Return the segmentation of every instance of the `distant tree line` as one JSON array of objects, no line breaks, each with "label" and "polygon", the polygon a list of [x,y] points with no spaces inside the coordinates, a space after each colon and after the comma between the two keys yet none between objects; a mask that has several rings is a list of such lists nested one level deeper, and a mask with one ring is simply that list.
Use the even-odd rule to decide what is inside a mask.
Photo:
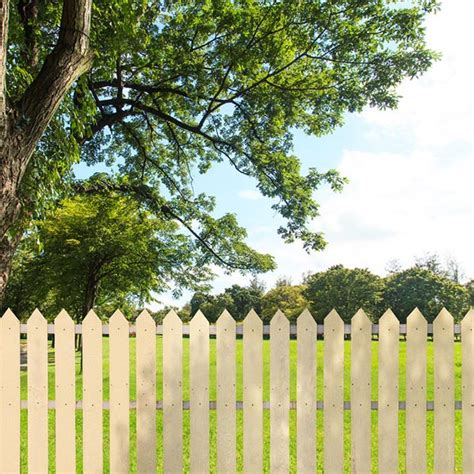
[{"label": "distant tree line", "polygon": [[[237,321],[243,320],[252,307],[261,317],[267,323],[279,308],[294,322],[304,308],[309,308],[316,320],[320,323],[334,307],[344,321],[349,322],[358,309],[363,308],[372,321],[376,322],[389,307],[403,324],[416,306],[431,323],[442,308],[446,307],[458,322],[468,311],[470,306],[474,306],[474,279],[465,284],[461,283],[459,265],[454,261],[450,261],[444,268],[435,254],[416,260],[413,266],[403,269],[396,263],[391,263],[386,277],[381,277],[363,268],[347,268],[341,265],[332,266],[328,270],[305,275],[302,284],[293,285],[288,280],[280,279],[275,286],[267,291],[262,283],[255,279],[247,286],[234,285],[217,295],[201,291],[194,294],[189,303],[179,311],[183,319],[190,318],[200,309],[211,322],[215,322],[224,309],[228,310]],[[167,313],[167,308],[157,313],[158,318]]]}]

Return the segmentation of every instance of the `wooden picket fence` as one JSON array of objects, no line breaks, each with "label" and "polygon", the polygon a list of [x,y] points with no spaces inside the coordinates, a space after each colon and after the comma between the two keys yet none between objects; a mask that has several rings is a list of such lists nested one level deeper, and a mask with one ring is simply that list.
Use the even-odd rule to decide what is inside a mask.
[{"label": "wooden picket fence", "polygon": [[[243,410],[243,458],[245,473],[262,472],[263,454],[263,412],[270,409],[270,472],[287,473],[290,469],[289,410],[296,409],[297,471],[311,474],[322,467],[327,474],[344,472],[344,410],[351,410],[351,468],[353,472],[371,472],[371,410],[378,410],[378,472],[398,472],[398,410],[406,410],[406,472],[422,473],[427,471],[426,433],[426,410],[434,410],[434,472],[451,473],[455,471],[455,410],[462,410],[462,468],[465,473],[474,473],[474,310],[470,311],[459,325],[455,325],[452,316],[444,309],[430,326],[418,310],[414,310],[403,326],[389,309],[375,326],[360,309],[347,326],[333,310],[319,327],[307,310],[302,313],[294,327],[280,311],[266,327],[252,310],[241,326],[225,311],[213,327],[200,312],[186,326],[173,311],[158,326],[145,310],[132,326],[118,310],[106,325],[91,311],[79,326],[63,310],[51,325],[36,310],[24,326],[10,310],[0,320],[0,472],[20,472],[20,412],[27,409],[28,427],[28,472],[48,472],[48,410],[55,409],[55,471],[60,473],[76,471],[76,410],[82,410],[83,472],[102,473],[104,460],[103,412],[109,409],[110,425],[110,473],[130,472],[130,409],[136,410],[137,473],[157,472],[157,436],[162,436],[163,472],[183,473],[183,410],[190,410],[190,472],[209,472],[209,410],[217,410],[217,472],[224,473],[236,472],[236,410]],[[426,400],[426,346],[428,332],[434,337],[434,401]],[[75,336],[79,332],[83,339],[83,400],[75,399]],[[454,333],[460,334],[462,347],[462,400],[454,400]],[[324,335],[324,400],[316,400],[316,347],[318,335]],[[399,402],[399,334],[407,335],[406,400]],[[27,333],[27,400],[20,400],[20,333]],[[236,401],[236,334],[243,335],[243,401]],[[48,334],[55,334],[55,400],[48,400]],[[371,340],[374,333],[378,334],[378,401],[371,400]],[[344,336],[351,334],[351,399],[344,402]],[[263,335],[270,335],[270,400],[263,401]],[[209,400],[209,335],[216,336],[216,401]],[[156,335],[163,337],[163,400],[156,400]],[[324,410],[324,466],[316,466],[316,410]],[[290,336],[297,338],[297,401],[290,399]],[[136,336],[136,400],[130,400],[129,373],[129,337]],[[189,335],[190,400],[183,400],[183,335]],[[109,337],[109,400],[103,400],[103,375],[102,344],[104,335]],[[163,411],[163,431],[157,434],[155,410]]]}]

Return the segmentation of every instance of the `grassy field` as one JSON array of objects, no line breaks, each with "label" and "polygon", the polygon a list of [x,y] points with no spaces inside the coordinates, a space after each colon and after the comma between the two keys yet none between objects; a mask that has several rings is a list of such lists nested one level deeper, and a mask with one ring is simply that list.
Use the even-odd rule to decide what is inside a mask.
[{"label": "grassy field", "polygon": [[[296,413],[293,409],[290,414],[290,444],[291,472],[296,472]],[[317,397],[320,401],[323,397],[323,364],[324,342],[318,340],[317,347],[318,368],[317,373]],[[433,431],[434,421],[433,412],[427,412],[427,432],[428,470],[433,472]],[[290,382],[291,400],[296,399],[296,341],[290,341]],[[318,410],[317,417],[317,446],[318,472],[322,472],[323,448],[323,414]],[[455,342],[455,399],[461,399],[461,345]],[[350,400],[350,359],[351,343],[345,341],[344,400]],[[405,416],[402,410],[399,416],[399,472],[404,472],[405,434],[404,435]],[[27,411],[22,409],[22,439],[21,462],[23,472],[27,472]],[[238,468],[241,473],[243,466],[242,411],[237,412],[237,458]],[[243,347],[242,340],[237,340],[237,399],[242,401],[242,369]],[[429,341],[427,355],[428,373],[427,400],[433,400],[433,344]],[[157,336],[157,399],[162,399],[162,338]],[[210,439],[211,447],[210,457],[211,463],[211,471],[215,473],[216,457],[216,440],[215,433],[216,421],[215,410],[210,413],[211,427]],[[270,341],[264,340],[264,399],[269,400],[269,365]],[[345,471],[350,473],[350,411],[345,411]],[[267,409],[264,414],[264,471],[269,473],[269,413]],[[82,472],[82,413],[77,410],[77,472]],[[215,368],[215,339],[211,339],[210,344],[211,367],[210,372],[210,398],[214,401],[216,397]],[[400,342],[400,399],[405,400],[405,358],[406,343]],[[461,415],[456,411],[456,470],[461,473]],[[189,358],[189,340],[184,338],[184,377],[183,396],[185,400],[189,399],[189,381],[187,369]],[[184,412],[184,460],[185,470],[189,471],[189,411]],[[372,373],[372,399],[377,400],[377,341],[372,341],[373,362]],[[377,472],[377,412],[373,411],[372,419],[373,472]],[[157,411],[157,444],[158,472],[162,472],[162,449],[161,434],[162,416],[161,411]],[[131,472],[135,471],[136,457],[135,434],[135,411],[130,411],[131,433]],[[130,340],[131,373],[130,377],[131,399],[135,399],[135,339]],[[108,412],[104,414],[104,472],[109,472],[108,451]],[[108,400],[108,338],[104,338],[104,398]],[[54,413],[52,409],[49,416],[50,430],[50,465],[54,466]],[[82,378],[79,372],[79,356],[77,356],[76,389],[77,399],[82,399]],[[49,398],[54,400],[54,364],[49,365]],[[27,399],[27,372],[21,372],[21,399]]]}]

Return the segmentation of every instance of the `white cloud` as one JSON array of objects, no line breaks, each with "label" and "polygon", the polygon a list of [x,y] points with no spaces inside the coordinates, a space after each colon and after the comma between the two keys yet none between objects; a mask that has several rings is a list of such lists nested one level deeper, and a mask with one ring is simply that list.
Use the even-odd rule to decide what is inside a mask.
[{"label": "white cloud", "polygon": [[[444,57],[420,79],[404,82],[399,91],[402,96],[398,109],[393,111],[366,110],[359,117],[369,128],[365,138],[365,145],[356,150],[345,150],[337,169],[351,181],[341,194],[318,193],[321,215],[312,225],[313,229],[324,232],[329,243],[326,250],[308,255],[299,243],[285,244],[276,234],[276,224],[268,231],[267,224],[271,224],[271,217],[263,216],[261,228],[249,229],[249,243],[259,251],[272,254],[278,265],[278,270],[262,277],[269,287],[281,276],[288,276],[297,284],[305,272],[322,270],[339,263],[349,267],[366,267],[379,274],[384,274],[387,263],[396,258],[405,266],[413,264],[415,256],[436,252],[442,258],[453,257],[460,262],[466,277],[474,278],[474,199],[473,110],[474,106],[472,60],[473,29],[471,25],[474,9],[473,0],[444,1],[441,11],[427,20],[427,40],[430,47],[441,52]],[[246,284],[251,278],[220,273],[214,285],[217,293],[233,283]],[[241,190],[237,195],[243,199],[261,199],[257,190]]]},{"label": "white cloud", "polygon": [[474,229],[474,200],[472,196],[472,185],[474,174],[474,162],[470,156],[447,164],[429,153],[416,151],[406,155],[397,154],[345,151],[340,169],[344,175],[349,176],[351,181],[342,194],[330,196],[322,205],[322,217],[314,224],[324,230],[330,243],[323,257],[335,263],[337,259],[348,265],[366,266],[382,274],[388,260],[398,258],[408,264],[412,263],[414,256],[436,251],[442,257],[451,255],[461,262],[468,274],[474,277],[474,262],[472,248],[472,236]]},{"label": "white cloud", "polygon": [[[444,57],[420,79],[404,82],[399,91],[402,96],[398,109],[393,111],[366,110],[360,117],[369,127],[365,146],[358,150],[345,150],[337,169],[351,181],[340,195],[325,193],[320,196],[321,216],[314,221],[313,229],[325,232],[329,245],[325,251],[308,257],[298,244],[287,246],[272,235],[258,243],[259,248],[275,255],[279,268],[277,272],[298,279],[302,272],[320,270],[339,263],[349,266],[367,267],[382,275],[389,260],[397,258],[405,265],[413,265],[414,257],[430,252],[437,252],[442,259],[451,256],[459,261],[468,277],[474,277],[474,255],[472,241],[474,230],[474,203],[473,106],[474,102],[472,64],[467,58],[471,57],[472,31],[471,24],[474,2],[465,0],[444,2],[441,11],[427,20],[427,40],[430,47],[441,52]],[[374,146],[385,151],[381,153],[373,153]],[[272,274],[267,280],[275,280]]]},{"label": "white cloud", "polygon": [[457,141],[468,141],[472,147],[473,112],[474,98],[472,83],[474,79],[472,61],[468,60],[472,55],[473,34],[471,22],[474,11],[474,3],[470,0],[444,1],[441,10],[438,14],[430,16],[427,20],[427,42],[430,48],[442,53],[442,58],[421,78],[410,81],[406,80],[398,90],[402,98],[397,109],[393,111],[380,111],[376,109],[368,109],[361,114],[370,124],[384,128],[385,133],[389,133],[393,136],[410,136],[415,142],[417,148],[429,148],[434,149],[445,146]]},{"label": "white cloud", "polygon": [[249,200],[258,200],[263,198],[262,194],[257,190],[245,189],[247,190],[242,190],[238,192],[238,197]]}]

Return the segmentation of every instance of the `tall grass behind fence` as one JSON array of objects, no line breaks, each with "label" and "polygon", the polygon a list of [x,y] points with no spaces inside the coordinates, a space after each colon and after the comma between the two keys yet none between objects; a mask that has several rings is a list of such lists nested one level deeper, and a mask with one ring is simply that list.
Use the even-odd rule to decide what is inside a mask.
[{"label": "tall grass behind fence", "polygon": [[[321,325],[317,325],[309,312],[304,310],[295,327],[278,311],[268,327],[252,310],[240,327],[226,311],[212,327],[199,311],[187,326],[171,311],[158,327],[145,310],[132,326],[118,310],[105,326],[92,310],[79,326],[63,310],[49,326],[39,311],[35,311],[24,326],[10,310],[0,319],[0,472],[20,472],[21,410],[27,411],[27,463],[29,472],[74,472],[79,464],[85,472],[101,472],[106,465],[111,472],[157,472],[157,451],[163,456],[162,464],[164,472],[182,472],[184,447],[183,412],[189,410],[189,471],[206,473],[215,465],[217,472],[228,473],[237,471],[239,422],[243,422],[243,468],[245,472],[261,472],[264,468],[265,441],[265,412],[269,410],[269,466],[271,472],[289,472],[296,465],[298,472],[343,472],[347,448],[344,413],[350,411],[350,465],[353,472],[370,472],[375,466],[371,440],[375,434],[378,442],[377,463],[379,472],[398,472],[399,414],[405,412],[405,457],[401,462],[407,472],[418,473],[427,472],[427,411],[434,411],[434,472],[474,472],[474,310],[470,311],[459,325],[455,325],[452,316],[444,309],[430,326],[418,310],[413,310],[405,326],[388,310],[375,326],[361,310],[352,318],[352,325],[345,325],[336,311],[332,311]],[[462,350],[462,400],[455,400],[454,334],[460,335]],[[20,333],[27,334],[27,399],[20,400]],[[55,334],[55,400],[48,400],[48,334]],[[76,400],[75,336],[82,333],[83,343],[82,399]],[[430,332],[434,340],[434,400],[427,400],[427,336]],[[406,337],[406,398],[399,401],[399,354],[401,333]],[[290,400],[290,336],[297,338],[296,400]],[[344,339],[349,333],[351,337],[350,372],[350,400],[344,400]],[[269,399],[264,401],[263,336],[270,336],[270,364]],[[210,335],[216,336],[216,400],[210,399]],[[136,400],[130,400],[130,336],[136,336]],[[103,336],[109,337],[109,400],[103,399]],[[237,400],[238,372],[236,350],[236,334],[243,335],[242,400]],[[378,335],[377,399],[373,400],[371,339],[374,333]],[[455,458],[455,410],[462,413],[462,460]],[[55,410],[55,445],[54,466],[49,458],[48,410]],[[162,400],[157,400],[157,335],[162,338]],[[324,343],[323,388],[317,393],[317,347]],[[317,411],[323,412],[323,444],[317,444]],[[183,335],[189,335],[189,367],[183,367]],[[189,369],[189,400],[183,400],[183,375]],[[82,449],[77,460],[76,436],[78,428],[82,430]],[[216,460],[210,459],[211,439],[216,436]],[[291,430],[290,412],[296,409],[296,431]],[[156,411],[162,411],[162,429],[157,430]],[[292,437],[296,439],[296,462],[292,460]],[[104,418],[109,421],[108,439],[104,439]],[[136,427],[130,423],[130,410],[136,411]],[[375,433],[371,417],[376,409],[378,415]],[[136,448],[136,466],[131,459],[132,443]],[[210,414],[215,412],[216,423],[210,423]],[[82,423],[78,425],[78,410],[82,411]]]}]

